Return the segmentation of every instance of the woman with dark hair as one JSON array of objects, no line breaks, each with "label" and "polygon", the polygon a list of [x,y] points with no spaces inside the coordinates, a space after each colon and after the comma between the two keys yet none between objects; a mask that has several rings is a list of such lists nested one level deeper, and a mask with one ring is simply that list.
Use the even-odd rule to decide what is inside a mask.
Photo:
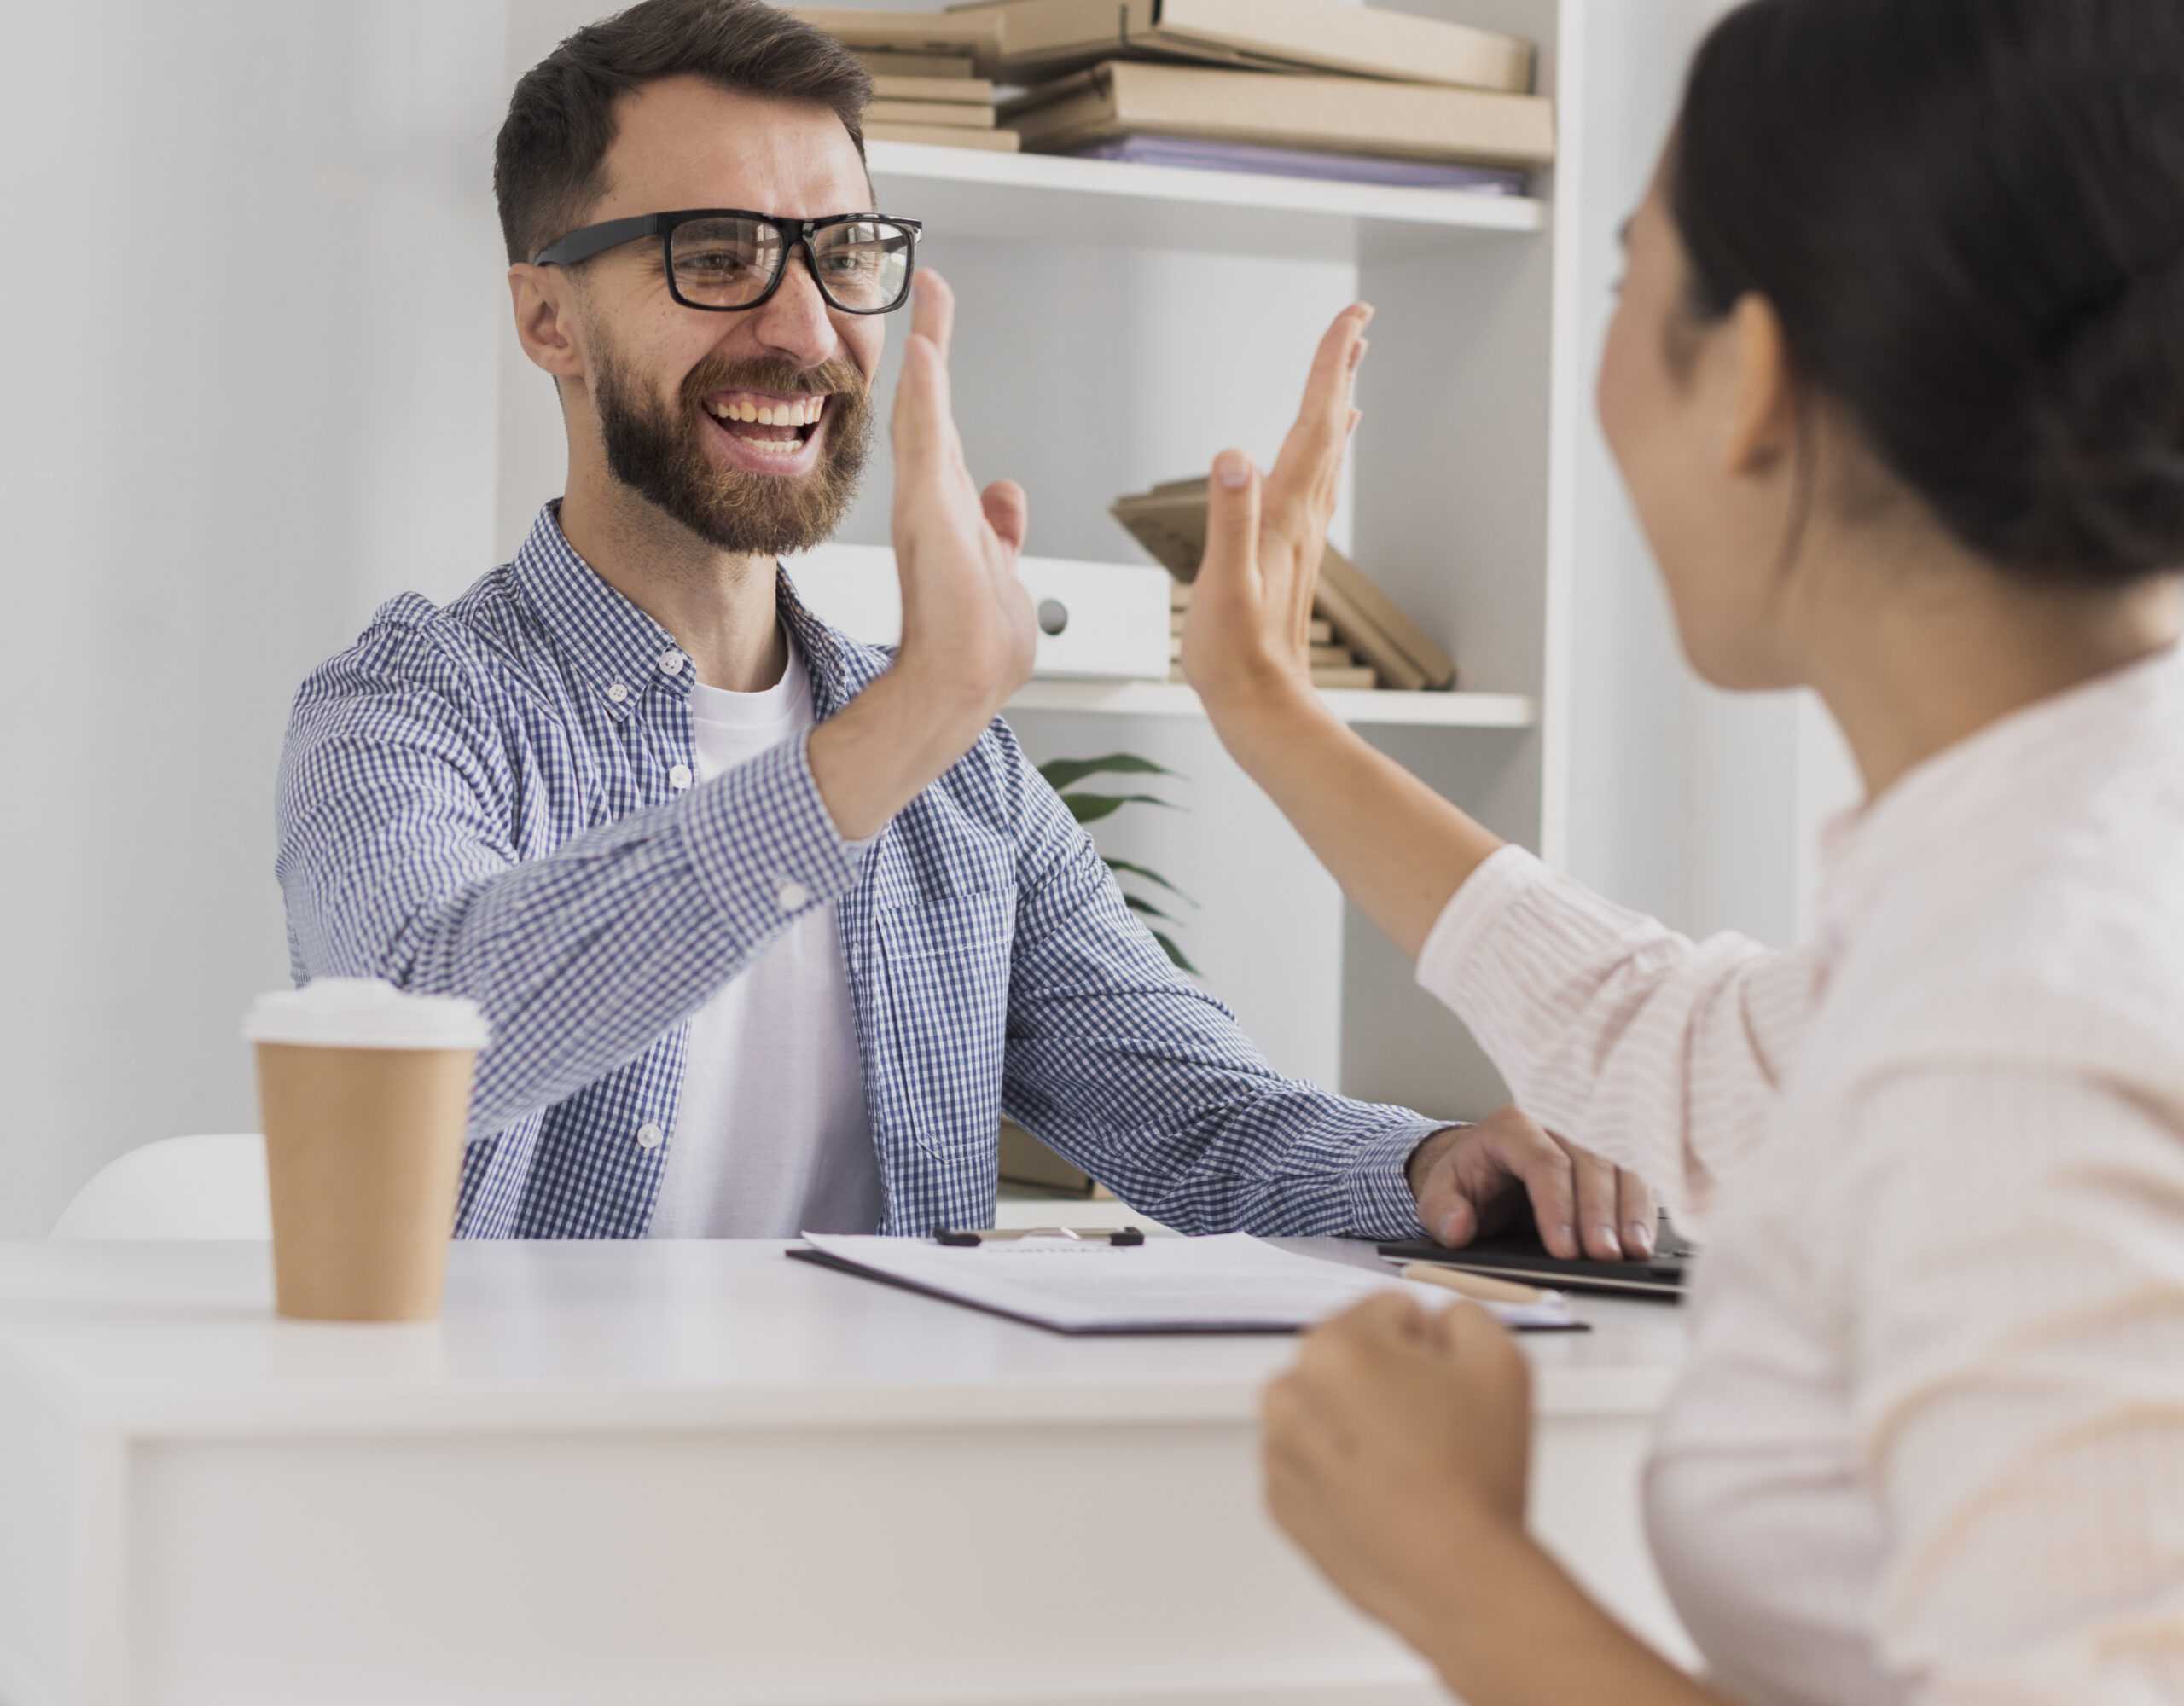
[{"label": "woman with dark hair", "polygon": [[1589,894],[1496,839],[1325,714],[1309,689],[1305,627],[1369,310],[1345,313],[1322,344],[1302,418],[1264,479],[1234,451],[1216,463],[1211,540],[1185,637],[1185,662],[1225,741],[1546,1121],[1656,1182],[1703,1233],[1688,1371],[1663,1422],[1645,1490],[1658,1562],[1708,1669],[1694,1681],[1618,1628],[1524,1532],[1528,1403],[1524,1361],[1485,1314],[1381,1300],[1316,1333],[1266,1398],[1266,1475],[1275,1516],[1342,1590],[1416,1645],[1471,1706],[1600,1702],[2062,1706],[2184,1700],[2184,9],[2171,0],[1751,0],[1705,42],[1657,180],[1628,231],[1629,270],[1599,380],[1599,411],[1699,673],[1731,688],[1815,688],[1850,742],[1868,798],[1833,834],[1817,938],[1791,954],[1727,937],[1695,944]]}]

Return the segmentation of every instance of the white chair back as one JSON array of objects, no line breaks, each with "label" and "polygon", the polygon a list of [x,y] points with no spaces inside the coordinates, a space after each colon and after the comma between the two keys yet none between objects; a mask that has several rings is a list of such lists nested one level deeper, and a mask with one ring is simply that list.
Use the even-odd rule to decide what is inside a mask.
[{"label": "white chair back", "polygon": [[127,1152],[107,1164],[78,1191],[52,1229],[53,1238],[76,1239],[266,1239],[270,1238],[270,1215],[263,1137],[255,1133],[187,1135],[159,1140]]}]

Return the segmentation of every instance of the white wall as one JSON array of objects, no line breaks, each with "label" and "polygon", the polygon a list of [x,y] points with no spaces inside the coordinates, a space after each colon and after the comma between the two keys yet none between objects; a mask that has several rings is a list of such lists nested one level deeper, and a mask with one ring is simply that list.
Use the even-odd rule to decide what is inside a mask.
[{"label": "white wall", "polygon": [[[255,1124],[237,1018],[251,994],[286,978],[278,897],[270,875],[273,765],[294,684],[398,589],[448,597],[511,551],[538,503],[561,489],[563,449],[550,385],[523,361],[508,324],[489,152],[512,78],[605,6],[595,0],[376,0],[364,7],[86,0],[11,17],[11,61],[37,68],[0,110],[11,260],[0,287],[16,369],[0,485],[15,558],[9,620],[0,624],[0,889],[14,904],[0,964],[0,1059],[15,1094],[0,1146],[0,1237],[41,1232],[75,1186],[110,1154],[166,1132]],[[1352,270],[1063,252],[1041,267],[937,233],[930,252],[962,292],[958,390],[973,467],[1031,484],[1042,553],[1130,560],[1104,496],[1198,467],[1229,440],[1269,453],[1291,407],[1310,339],[1356,287]],[[1571,546],[1568,857],[1581,876],[1690,927],[1733,923],[1786,939],[1810,875],[1805,833],[1848,784],[1812,712],[1714,701],[1684,675],[1646,558],[1589,426]],[[1132,746],[1185,771],[1191,816],[1118,821],[1108,849],[1157,865],[1210,903],[1184,938],[1216,988],[1287,1071],[1335,1077],[1344,918],[1332,886],[1200,726],[1039,717],[1022,725],[1039,756]],[[1672,97],[1671,52],[1645,57],[1643,29],[1623,52],[1588,67],[1594,149],[1578,217],[1588,366],[1605,317],[1612,220],[1636,193]],[[881,543],[889,477],[884,454],[845,537]],[[1231,375],[1221,386],[1178,396],[1163,376],[1186,360]],[[1718,0],[1647,0],[1650,17],[1687,31]],[[1101,339],[1069,331],[1097,305]]]},{"label": "white wall", "polygon": [[10,12],[0,164],[9,247],[0,287],[12,367],[0,489],[11,562],[0,647],[0,879],[9,920],[0,942],[0,1052],[9,1096],[0,1140],[0,1236],[42,1233],[73,1188],[113,1152],[176,1129],[255,1129],[248,1064],[236,1028],[250,995],[287,981],[280,903],[270,873],[274,768],[288,700],[305,670],[354,636],[377,601],[403,587],[448,595],[491,566],[495,466],[494,316],[500,284],[489,152],[506,96],[499,0],[375,0],[369,5],[79,0]]}]

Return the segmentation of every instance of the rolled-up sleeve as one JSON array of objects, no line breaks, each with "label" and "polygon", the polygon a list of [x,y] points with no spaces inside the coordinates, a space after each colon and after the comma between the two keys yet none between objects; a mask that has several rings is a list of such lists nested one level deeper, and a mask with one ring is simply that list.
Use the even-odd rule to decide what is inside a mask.
[{"label": "rolled-up sleeve", "polygon": [[805,737],[785,743],[669,802],[574,837],[548,856],[519,861],[512,830],[515,788],[496,728],[464,664],[422,626],[385,619],[305,681],[293,707],[279,776],[277,870],[298,976],[380,976],[415,992],[468,995],[485,1007],[493,1040],[479,1060],[469,1127],[479,1137],[560,1100],[636,1057],[691,1013],[797,917],[839,897],[855,879],[854,856],[835,832],[810,772]]},{"label": "rolled-up sleeve", "polygon": [[1757,1136],[1804,1034],[1815,999],[1819,961],[1809,951],[1775,952],[1731,933],[1696,943],[1553,873],[1529,853],[1511,846],[1496,852],[1458,890],[1426,941],[1416,967],[1419,984],[1454,1011],[1507,1078],[1519,1105],[1536,1120],[1653,1182],[1673,1210],[1697,1227],[1716,1180],[1730,1169]]}]

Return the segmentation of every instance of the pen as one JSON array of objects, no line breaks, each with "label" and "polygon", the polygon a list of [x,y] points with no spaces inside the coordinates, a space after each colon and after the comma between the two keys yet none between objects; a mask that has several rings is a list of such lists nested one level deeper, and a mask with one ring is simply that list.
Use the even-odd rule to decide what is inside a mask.
[{"label": "pen", "polygon": [[1554,1295],[1534,1287],[1428,1262],[1412,1262],[1399,1269],[1400,1278],[1440,1286],[1478,1302],[1511,1303],[1538,1303]]}]

